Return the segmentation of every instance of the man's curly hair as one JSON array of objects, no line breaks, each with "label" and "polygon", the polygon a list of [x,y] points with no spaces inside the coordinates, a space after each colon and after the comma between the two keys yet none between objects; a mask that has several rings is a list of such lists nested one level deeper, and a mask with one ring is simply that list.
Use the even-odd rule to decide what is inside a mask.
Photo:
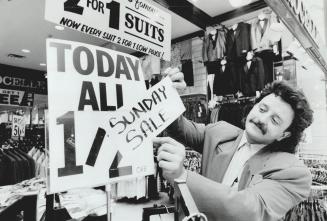
[{"label": "man's curly hair", "polygon": [[290,85],[285,81],[275,81],[272,83],[267,85],[263,90],[260,96],[256,101],[256,103],[260,102],[263,98],[272,93],[282,98],[282,100],[290,105],[294,112],[294,118],[291,124],[286,131],[288,131],[291,133],[290,137],[285,138],[280,141],[276,141],[269,145],[268,149],[271,151],[279,151],[291,153],[295,153],[298,145],[302,138],[303,131],[312,124],[313,120],[313,111],[310,106],[305,96],[302,91],[297,89]]}]

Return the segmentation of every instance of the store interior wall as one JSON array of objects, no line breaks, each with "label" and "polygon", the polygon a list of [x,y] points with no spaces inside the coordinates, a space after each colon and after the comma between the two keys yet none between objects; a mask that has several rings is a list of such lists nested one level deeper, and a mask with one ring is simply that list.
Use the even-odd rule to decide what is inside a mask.
[{"label": "store interior wall", "polygon": [[[326,82],[324,76],[324,74],[317,64],[316,65],[284,24],[284,29],[282,37],[283,56],[288,56],[287,51],[293,53],[296,63],[297,86],[303,90],[309,101],[314,112],[314,121],[311,127],[307,129],[305,141],[301,144],[300,151],[304,153],[327,155],[327,138],[326,134],[327,128],[327,105]],[[182,94],[202,93],[206,95],[206,69],[202,62],[193,62],[194,76],[194,87],[188,87]],[[228,27],[240,22],[250,22],[258,16],[260,12],[269,13],[271,10],[267,7],[230,20],[224,21],[222,24]],[[202,38],[193,38],[192,45],[193,61],[202,60]],[[318,13],[314,16],[317,20],[321,20],[323,9],[318,9],[317,5],[324,2],[320,1],[312,4],[308,3],[313,11]],[[324,20],[318,23],[319,29],[326,25]]]},{"label": "store interior wall", "polygon": [[192,58],[193,64],[194,82],[194,86],[188,86],[184,91],[180,93],[181,95],[192,94],[206,94],[206,69],[202,61],[202,46],[203,42],[202,38],[197,37],[192,39]]},{"label": "store interior wall", "polygon": [[[326,82],[322,80],[324,77],[322,72],[314,62],[309,57],[299,45],[292,34],[285,28],[282,37],[283,52],[287,51],[292,44],[298,46],[292,49],[297,59],[297,76],[298,86],[303,89],[311,103],[315,113],[315,119],[313,124],[309,131],[311,130],[310,137],[311,142],[307,143],[303,146],[303,150],[308,151],[312,148],[319,152],[326,152],[323,147],[327,146],[327,138],[324,133],[327,131],[327,117],[326,102],[327,98],[326,89]],[[206,94],[207,90],[206,85],[206,69],[202,61],[202,38],[197,37],[192,39],[192,55],[194,75],[194,86],[188,87],[180,95],[193,94]],[[325,11],[323,5],[327,3],[322,0],[317,0],[313,1],[303,1],[308,9],[311,16],[319,29],[323,39],[325,42],[326,39],[324,34],[326,30],[325,25],[325,19],[321,19],[324,15]],[[260,12],[268,12],[270,8],[265,8],[247,14],[224,22],[223,23],[227,28],[234,24],[243,21],[248,22],[257,17]],[[35,96],[35,101],[34,105],[39,106],[40,111],[46,107],[47,100],[46,97]]]}]

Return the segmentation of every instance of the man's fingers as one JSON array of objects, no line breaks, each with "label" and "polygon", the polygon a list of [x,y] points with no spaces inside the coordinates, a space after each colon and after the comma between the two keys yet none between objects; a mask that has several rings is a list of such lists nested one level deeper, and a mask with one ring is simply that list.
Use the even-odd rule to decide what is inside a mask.
[{"label": "man's fingers", "polygon": [[187,88],[185,87],[187,86],[185,81],[181,81],[183,82],[173,82],[173,86],[174,88],[179,90]]},{"label": "man's fingers", "polygon": [[167,143],[163,144],[162,144],[158,150],[158,154],[161,152],[168,152],[172,154],[174,154],[178,152],[177,147]]},{"label": "man's fingers", "polygon": [[159,162],[162,161],[174,162],[178,161],[178,156],[175,156],[177,155],[164,151],[162,151],[158,154],[157,159]]},{"label": "man's fingers", "polygon": [[170,68],[167,68],[164,72],[165,75],[171,76],[178,72],[180,72],[180,69],[177,67],[173,67],[175,68],[168,67]]},{"label": "man's fingers", "polygon": [[176,73],[172,75],[170,75],[170,77],[173,82],[178,81],[179,82],[184,80],[184,74],[183,73],[179,71],[179,72]]},{"label": "man's fingers", "polygon": [[169,137],[156,137],[152,139],[153,143],[157,145],[159,145],[157,144],[161,145],[165,143],[168,143],[174,145],[180,144],[178,142],[173,139]]},{"label": "man's fingers", "polygon": [[176,170],[176,164],[171,162],[165,161],[160,161],[158,165],[159,165],[159,167],[165,170],[172,171]]}]

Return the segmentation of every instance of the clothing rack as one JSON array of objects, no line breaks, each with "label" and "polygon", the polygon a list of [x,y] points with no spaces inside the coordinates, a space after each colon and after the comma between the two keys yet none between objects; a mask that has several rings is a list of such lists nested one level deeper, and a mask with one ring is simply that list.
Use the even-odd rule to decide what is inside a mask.
[{"label": "clothing rack", "polygon": [[18,200],[16,202],[2,210],[0,210],[0,220],[6,221],[17,220],[16,216],[21,213],[22,210],[23,212],[23,220],[26,221],[38,221],[36,220],[37,200],[37,195],[33,195],[31,196],[25,196]]},{"label": "clothing rack", "polygon": [[226,98],[221,101],[217,102],[217,106],[223,104],[238,103],[254,102],[255,102],[256,98],[257,97],[241,97],[237,98],[233,97],[223,97]]}]

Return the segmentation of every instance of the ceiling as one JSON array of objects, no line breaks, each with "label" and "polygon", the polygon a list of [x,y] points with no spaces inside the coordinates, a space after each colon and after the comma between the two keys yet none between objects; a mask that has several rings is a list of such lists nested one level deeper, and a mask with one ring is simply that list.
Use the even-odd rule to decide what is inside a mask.
[{"label": "ceiling", "polygon": [[[46,67],[39,64],[46,62],[46,50],[45,46],[46,38],[50,37],[67,40],[77,41],[104,47],[110,48],[114,47],[118,50],[127,53],[135,52],[130,49],[119,46],[113,46],[113,44],[101,39],[96,38],[79,32],[67,29],[63,31],[59,31],[54,28],[55,24],[49,22],[44,19],[45,0],[0,0],[0,63],[10,65],[27,68],[46,71]],[[165,3],[170,2],[170,4],[181,3],[189,3],[185,0],[175,0],[171,1],[163,0],[148,0],[158,7],[163,9],[172,15],[172,39],[174,39],[201,30],[201,28],[187,20],[167,9],[158,3]],[[195,10],[210,18],[236,9],[230,5],[229,0],[187,0],[196,6]],[[26,56],[24,59],[14,59],[7,56],[11,53]],[[27,49],[31,51],[30,53],[25,53],[20,50]]]}]

